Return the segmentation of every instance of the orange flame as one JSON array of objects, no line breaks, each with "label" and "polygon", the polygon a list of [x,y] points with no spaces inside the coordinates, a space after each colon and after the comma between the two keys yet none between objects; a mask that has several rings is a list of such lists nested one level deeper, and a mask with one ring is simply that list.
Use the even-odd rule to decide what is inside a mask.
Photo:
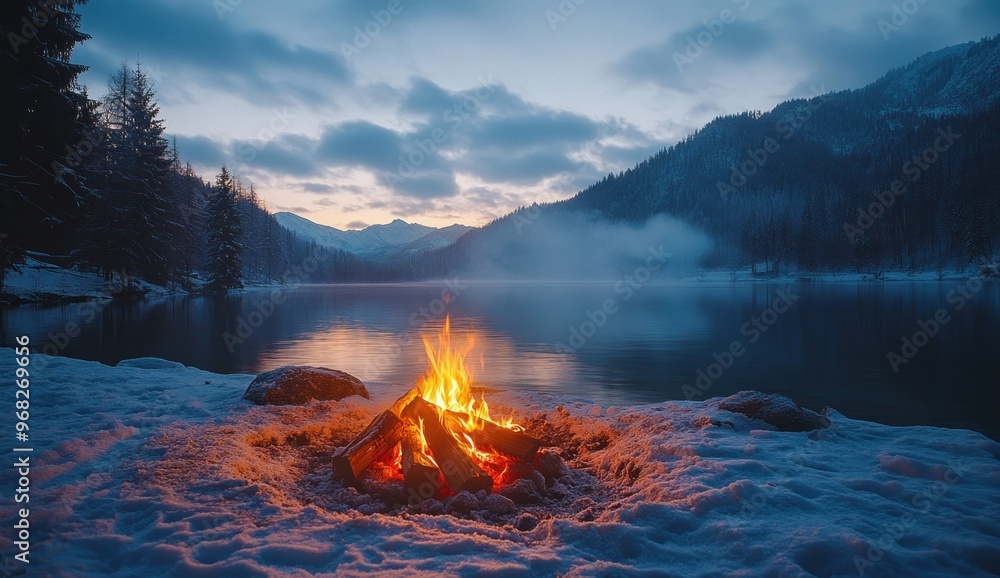
[{"label": "orange flame", "polygon": [[466,414],[483,419],[489,419],[489,409],[484,399],[476,400],[472,393],[472,376],[465,365],[465,358],[475,345],[475,335],[470,335],[464,347],[460,350],[452,347],[449,315],[445,321],[442,331],[438,336],[436,349],[427,336],[423,337],[424,347],[430,363],[430,368],[426,374],[420,378],[417,385],[420,396],[427,401],[443,409]]},{"label": "orange flame", "polygon": [[[522,429],[509,418],[503,419],[492,418],[483,394],[477,399],[472,391],[473,377],[466,364],[465,359],[475,346],[475,336],[470,334],[465,343],[459,347],[453,345],[450,324],[450,316],[448,316],[435,344],[426,335],[422,338],[430,366],[427,373],[418,380],[417,387],[420,397],[442,409],[469,416],[463,419],[450,414],[446,420],[442,412],[442,423],[461,445],[488,470],[506,470],[509,465],[505,459],[477,449],[470,433],[482,428],[484,421],[491,421],[506,428]],[[426,441],[424,450],[426,454]]]}]

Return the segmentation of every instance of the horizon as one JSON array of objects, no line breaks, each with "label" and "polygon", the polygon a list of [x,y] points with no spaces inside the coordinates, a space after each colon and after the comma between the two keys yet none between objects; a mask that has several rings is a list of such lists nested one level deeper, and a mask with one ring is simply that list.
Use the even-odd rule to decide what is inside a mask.
[{"label": "horizon", "polygon": [[960,5],[918,4],[906,14],[893,2],[876,8],[858,1],[836,6],[783,6],[777,2],[730,0],[684,6],[645,4],[610,6],[577,0],[510,4],[464,3],[428,6],[401,0],[382,0],[356,4],[253,7],[237,1],[156,0],[138,5],[87,4],[81,7],[81,30],[94,37],[77,48],[73,61],[92,66],[81,78],[93,98],[103,94],[108,75],[124,61],[140,61],[155,83],[168,134],[176,135],[181,158],[210,179],[224,162],[246,182],[252,182],[270,210],[290,212],[324,225],[347,231],[399,219],[438,228],[455,224],[478,227],[521,206],[567,199],[608,174],[625,170],[680,140],[717,116],[772,108],[784,100],[811,95],[813,85],[829,91],[860,88],[924,54],[993,35],[1000,26],[1000,8],[984,0],[968,0]]},{"label": "horizon", "polygon": [[[364,226],[356,228],[349,228],[353,223],[349,223],[347,228],[340,228],[313,221],[306,216],[297,213],[293,211],[278,211],[274,214],[281,213],[291,214],[295,216],[309,221],[315,224],[336,229],[343,232],[352,231],[359,231],[373,227],[386,226],[396,222],[400,222],[407,225],[415,225],[429,227],[428,225],[415,221],[410,221],[397,217],[391,221],[383,223],[379,223],[365,224]],[[445,228],[453,226],[468,226],[458,222],[447,225],[439,226],[430,228],[439,230]]]}]

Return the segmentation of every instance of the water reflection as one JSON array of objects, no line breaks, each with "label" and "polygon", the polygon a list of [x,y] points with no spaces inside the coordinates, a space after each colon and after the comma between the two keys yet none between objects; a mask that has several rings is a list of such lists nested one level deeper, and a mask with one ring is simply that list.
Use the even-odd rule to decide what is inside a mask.
[{"label": "water reflection", "polygon": [[[971,427],[998,436],[995,418],[1000,408],[994,361],[999,348],[1000,285],[986,285],[924,348],[895,374],[885,356],[940,308],[953,307],[946,298],[955,283],[801,284],[785,287],[767,284],[704,284],[645,286],[627,299],[610,284],[470,284],[457,292],[438,285],[305,287],[281,293],[276,305],[269,290],[253,290],[225,297],[178,297],[104,307],[95,314],[79,305],[52,308],[22,307],[0,312],[0,332],[7,347],[16,335],[27,332],[35,345],[58,337],[71,322],[80,325],[80,336],[69,340],[64,354],[112,364],[129,357],[158,356],[216,372],[255,373],[287,364],[323,365],[347,371],[365,380],[413,383],[427,366],[420,335],[439,332],[445,311],[451,315],[455,337],[476,334],[475,380],[501,387],[570,394],[608,405],[683,399],[683,384],[694,385],[698,373],[738,339],[747,351],[706,390],[702,399],[750,388],[782,393],[811,408],[830,405],[851,416],[893,423]],[[753,342],[741,328],[771,306],[781,290],[801,297]],[[438,300],[448,291],[447,306]]]}]

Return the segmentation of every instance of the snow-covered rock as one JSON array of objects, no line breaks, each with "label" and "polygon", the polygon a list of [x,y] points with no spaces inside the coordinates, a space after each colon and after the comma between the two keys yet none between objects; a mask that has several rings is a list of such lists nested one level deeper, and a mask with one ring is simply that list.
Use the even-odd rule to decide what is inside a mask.
[{"label": "snow-covered rock", "polygon": [[243,398],[259,405],[304,404],[314,400],[323,401],[332,400],[339,401],[349,396],[356,395],[369,399],[370,395],[362,382],[350,374],[336,370],[303,366],[285,366],[277,369],[259,374],[250,384],[244,394]]},{"label": "snow-covered rock", "polygon": [[146,357],[121,360],[116,367],[127,367],[139,369],[158,370],[184,369],[186,366],[178,362],[166,360],[158,358]]},{"label": "snow-covered rock", "polygon": [[769,394],[753,391],[742,391],[716,402],[719,409],[741,414],[756,420],[762,421],[776,428],[780,431],[791,432],[799,432],[810,431],[824,428],[828,426],[830,422],[827,418],[809,409],[803,408],[787,397],[776,394]]}]

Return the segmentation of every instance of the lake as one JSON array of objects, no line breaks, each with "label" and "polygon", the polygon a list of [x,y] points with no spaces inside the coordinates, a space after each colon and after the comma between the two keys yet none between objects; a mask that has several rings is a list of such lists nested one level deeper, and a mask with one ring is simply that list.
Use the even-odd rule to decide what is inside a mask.
[{"label": "lake", "polygon": [[[830,406],[850,417],[898,425],[933,425],[974,429],[1000,440],[1000,371],[1000,283],[950,282],[707,283],[626,285],[605,283],[493,283],[306,286],[278,289],[253,289],[226,297],[181,296],[118,304],[85,303],[54,307],[26,306],[0,311],[3,344],[11,348],[15,335],[29,334],[35,346],[61,347],[64,355],[111,364],[132,357],[157,356],[218,373],[255,373],[288,364],[308,364],[340,369],[366,380],[412,383],[427,367],[420,335],[436,335],[448,314],[458,342],[476,335],[470,358],[475,380],[491,386],[570,395],[607,406],[726,395],[746,389],[780,393],[813,410]],[[77,324],[80,335],[66,339],[67,325]]]}]

